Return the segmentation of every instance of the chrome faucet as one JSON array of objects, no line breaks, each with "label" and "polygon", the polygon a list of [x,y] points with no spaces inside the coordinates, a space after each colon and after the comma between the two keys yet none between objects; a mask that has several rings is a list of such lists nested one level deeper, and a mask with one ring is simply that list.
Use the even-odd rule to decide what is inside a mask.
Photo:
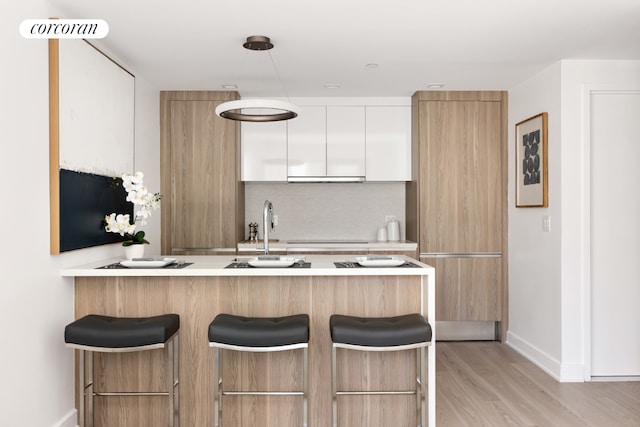
[{"label": "chrome faucet", "polygon": [[263,211],[263,223],[264,237],[263,235],[264,243],[264,254],[267,255],[269,254],[269,230],[274,231],[273,212],[273,208],[272,204],[269,200],[265,200]]}]

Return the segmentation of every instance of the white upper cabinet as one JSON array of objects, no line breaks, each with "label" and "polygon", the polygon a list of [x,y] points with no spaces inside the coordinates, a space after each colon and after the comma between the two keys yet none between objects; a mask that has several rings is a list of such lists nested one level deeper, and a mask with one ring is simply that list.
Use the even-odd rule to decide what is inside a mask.
[{"label": "white upper cabinet", "polygon": [[326,176],[327,155],[326,146],[326,107],[322,106],[303,106],[297,118],[287,121],[288,171],[288,176],[295,177]]},{"label": "white upper cabinet", "polygon": [[411,181],[411,106],[366,106],[366,181]]},{"label": "white upper cabinet", "polygon": [[288,174],[290,178],[323,177],[365,177],[365,109],[361,106],[303,106],[300,115],[295,119],[288,121]]},{"label": "white upper cabinet", "polygon": [[336,105],[320,104],[325,99],[313,99],[312,105],[299,104],[301,109],[299,116],[289,121],[257,123],[241,122],[242,155],[242,181],[255,181],[285,182],[289,180],[323,178],[356,178],[368,181],[411,181],[411,106],[397,103],[390,105],[367,105],[367,99],[326,98],[327,103],[338,100]]},{"label": "white upper cabinet", "polygon": [[285,121],[275,122],[241,122],[241,144],[242,170],[241,175],[243,181],[287,181],[287,125]]},{"label": "white upper cabinet", "polygon": [[365,111],[363,107],[357,106],[328,106],[327,111],[327,146],[326,150],[327,160],[327,176],[334,177],[365,177]]}]

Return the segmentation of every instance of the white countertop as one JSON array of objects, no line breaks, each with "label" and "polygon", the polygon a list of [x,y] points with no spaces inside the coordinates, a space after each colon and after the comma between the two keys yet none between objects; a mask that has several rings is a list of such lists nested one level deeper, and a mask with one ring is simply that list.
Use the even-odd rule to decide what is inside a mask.
[{"label": "white countertop", "polygon": [[193,256],[175,257],[180,261],[193,264],[183,268],[113,268],[101,269],[100,267],[121,262],[124,258],[112,258],[74,267],[62,269],[61,275],[67,277],[148,276],[292,276],[339,276],[396,275],[421,276],[432,275],[436,272],[433,267],[409,257],[397,255],[393,255],[419,266],[422,268],[402,267],[375,267],[337,268],[333,262],[355,262],[357,256],[367,256],[354,254],[347,254],[343,255],[308,255],[300,256],[312,265],[308,268],[289,267],[285,268],[224,268],[237,259],[248,259],[247,256],[226,255],[208,256]]}]

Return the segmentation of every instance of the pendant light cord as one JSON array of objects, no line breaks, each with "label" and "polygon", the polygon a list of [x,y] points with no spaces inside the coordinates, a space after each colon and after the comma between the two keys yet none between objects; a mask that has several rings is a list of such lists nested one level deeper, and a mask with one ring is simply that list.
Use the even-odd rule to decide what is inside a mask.
[{"label": "pendant light cord", "polygon": [[277,67],[269,50],[267,50],[270,60],[276,73],[276,75],[281,86],[283,92],[288,101],[291,102],[287,92],[284,85],[281,77]]}]

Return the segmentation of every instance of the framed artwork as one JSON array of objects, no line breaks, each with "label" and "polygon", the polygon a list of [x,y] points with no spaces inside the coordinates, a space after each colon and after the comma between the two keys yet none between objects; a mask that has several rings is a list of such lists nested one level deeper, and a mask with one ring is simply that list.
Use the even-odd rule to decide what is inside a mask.
[{"label": "framed artwork", "polygon": [[104,215],[113,212],[132,212],[133,205],[125,201],[126,193],[113,177],[118,177],[125,172],[132,172],[134,168],[134,132],[135,80],[133,75],[85,40],[65,39],[49,39],[49,102],[50,136],[49,140],[50,164],[50,250],[51,254],[121,241],[120,235],[104,232]]},{"label": "framed artwork", "polygon": [[548,207],[548,181],[547,142],[548,133],[547,128],[547,113],[544,112],[516,124],[516,207]]}]

